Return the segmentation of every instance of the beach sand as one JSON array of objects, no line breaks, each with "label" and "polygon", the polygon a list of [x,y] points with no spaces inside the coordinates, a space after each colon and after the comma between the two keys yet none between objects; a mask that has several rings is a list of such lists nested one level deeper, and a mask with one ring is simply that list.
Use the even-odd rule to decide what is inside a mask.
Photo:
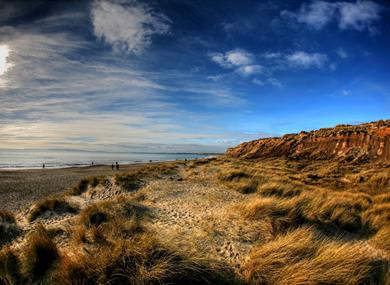
[{"label": "beach sand", "polygon": [[0,209],[4,209],[16,212],[24,209],[30,206],[32,202],[49,196],[53,194],[57,194],[65,191],[70,187],[76,184],[82,179],[91,176],[110,175],[141,167],[146,164],[137,164],[121,165],[119,171],[112,171],[110,166],[106,165],[83,167],[79,167],[52,169],[42,169],[8,170],[0,170]]}]

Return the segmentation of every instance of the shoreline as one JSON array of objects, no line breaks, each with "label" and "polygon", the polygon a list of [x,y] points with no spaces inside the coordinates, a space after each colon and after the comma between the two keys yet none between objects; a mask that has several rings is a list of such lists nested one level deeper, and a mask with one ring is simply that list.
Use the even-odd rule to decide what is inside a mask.
[{"label": "shoreline", "polygon": [[[71,169],[75,169],[105,167],[111,167],[111,164],[106,164],[101,163],[97,164],[93,164],[95,165],[87,164],[74,164],[67,166],[46,166],[45,168],[39,167],[23,167],[25,166],[17,167],[0,167],[0,172],[3,171],[19,171],[40,170],[52,170]],[[134,165],[142,165],[160,163],[178,161],[184,160],[184,159],[175,159],[173,160],[159,160],[141,161],[137,161],[132,163],[128,163],[118,164],[122,167],[128,167]],[[186,159],[188,161],[196,159],[202,159],[200,158],[188,158],[190,159]]]},{"label": "shoreline", "polygon": [[79,167],[26,169],[19,169],[15,170],[7,169],[0,169],[0,200],[1,202],[0,209],[16,212],[26,210],[33,202],[56,194],[60,194],[66,191],[71,187],[77,184],[82,179],[94,176],[100,176],[120,174],[132,170],[143,167],[142,166],[169,162],[167,160],[159,162],[126,164],[120,165],[120,170],[112,170],[110,165],[99,165]]}]

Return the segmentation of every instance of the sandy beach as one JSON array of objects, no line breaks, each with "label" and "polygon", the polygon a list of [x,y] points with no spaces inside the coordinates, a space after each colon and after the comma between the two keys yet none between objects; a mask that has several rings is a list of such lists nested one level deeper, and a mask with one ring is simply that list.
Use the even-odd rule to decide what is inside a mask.
[{"label": "sandy beach", "polygon": [[51,169],[36,169],[14,170],[0,170],[0,209],[4,209],[16,212],[29,207],[32,202],[54,194],[57,194],[67,190],[71,186],[78,183],[82,179],[91,176],[109,175],[122,172],[143,166],[145,164],[137,164],[121,165],[120,171],[112,171],[111,166],[105,165],[82,167],[78,167]]}]

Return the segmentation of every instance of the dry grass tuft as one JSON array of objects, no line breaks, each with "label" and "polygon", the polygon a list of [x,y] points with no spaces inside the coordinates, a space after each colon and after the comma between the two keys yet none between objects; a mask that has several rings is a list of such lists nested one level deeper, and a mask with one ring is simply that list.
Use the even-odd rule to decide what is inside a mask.
[{"label": "dry grass tuft", "polygon": [[21,232],[21,231],[17,225],[15,219],[14,214],[8,211],[2,210],[0,210],[0,249],[3,244],[4,244],[8,243],[18,236]]},{"label": "dry grass tuft", "polygon": [[302,192],[302,186],[300,187],[297,186],[289,183],[285,181],[273,181],[266,183],[258,187],[257,192],[258,193],[265,196],[269,196],[288,197],[292,197],[300,195]]},{"label": "dry grass tuft", "polygon": [[371,239],[372,242],[379,248],[390,252],[390,226],[386,226],[386,227],[381,228]]},{"label": "dry grass tuft", "polygon": [[364,212],[362,215],[362,219],[365,226],[373,232],[375,232],[381,229],[382,228],[389,226],[390,216],[390,203],[385,203],[383,204],[375,204]]},{"label": "dry grass tuft", "polygon": [[64,194],[68,195],[72,195],[77,196],[87,191],[89,186],[93,187],[97,187],[99,185],[103,185],[106,183],[107,179],[105,176],[93,176],[95,177],[91,177],[84,179],[80,180],[78,184],[74,186]]},{"label": "dry grass tuft", "polygon": [[82,211],[79,218],[80,220],[79,227],[75,230],[76,234],[74,236],[75,241],[79,243],[111,242],[120,237],[130,237],[144,232],[143,221],[151,216],[148,208],[137,203],[126,197],[121,196],[115,199],[96,203],[89,206]]},{"label": "dry grass tuft", "polygon": [[119,240],[112,245],[108,246],[102,246],[93,249],[87,254],[81,254],[64,266],[58,274],[59,279],[66,284],[114,284],[233,284],[235,279],[231,270],[219,263],[207,261],[195,258],[190,258],[164,246],[150,236],[142,236],[135,239],[127,240]]},{"label": "dry grass tuft", "polygon": [[18,258],[14,253],[9,247],[4,247],[0,252],[0,284],[4,285],[19,284],[22,282],[21,270],[20,266],[20,262]]},{"label": "dry grass tuft", "polygon": [[115,177],[115,181],[116,185],[118,185],[123,189],[127,191],[135,191],[139,189],[143,184],[142,180],[140,178],[142,177],[140,173],[138,172],[134,173],[132,173],[124,175],[116,175]]},{"label": "dry grass tuft", "polygon": [[63,198],[47,198],[35,204],[31,209],[29,213],[28,220],[31,222],[35,220],[41,216],[46,212],[49,211],[53,212],[57,214],[70,213],[76,213],[78,212],[78,208],[67,201]]},{"label": "dry grass tuft", "polygon": [[380,284],[384,282],[387,265],[387,261],[380,259],[373,259],[368,251],[364,249],[360,243],[333,241],[322,238],[315,233],[312,228],[300,228],[296,230],[280,236],[272,241],[258,247],[254,249],[250,255],[250,259],[244,266],[242,272],[246,281],[252,284]]},{"label": "dry grass tuft", "polygon": [[38,282],[46,284],[49,284],[48,280],[51,278],[50,271],[54,271],[60,260],[60,255],[56,245],[51,239],[42,225],[38,225],[30,235],[28,238],[26,248],[24,248],[22,255],[22,269],[23,275],[30,281],[26,283],[33,283]]},{"label": "dry grass tuft", "polygon": [[321,226],[332,225],[349,232],[364,234],[368,234],[377,229],[386,222],[384,220],[385,215],[372,215],[379,220],[376,220],[369,215],[373,210],[366,212],[369,208],[372,201],[363,194],[356,193],[332,192],[328,192],[320,190],[304,191],[297,196],[282,198],[271,197],[265,198],[258,198],[251,201],[246,205],[242,205],[239,210],[244,217],[254,219],[265,218],[270,219],[277,224],[287,226],[297,226],[305,223],[314,224]]}]

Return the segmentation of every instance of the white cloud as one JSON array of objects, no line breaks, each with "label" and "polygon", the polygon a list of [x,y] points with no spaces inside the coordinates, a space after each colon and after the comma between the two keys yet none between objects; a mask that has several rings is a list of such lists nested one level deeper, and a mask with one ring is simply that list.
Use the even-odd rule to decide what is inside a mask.
[{"label": "white cloud", "polygon": [[274,78],[268,78],[267,81],[268,83],[274,86],[281,87],[282,87],[282,85],[280,81],[278,79]]},{"label": "white cloud", "polygon": [[[30,27],[0,28],[0,34],[4,43],[11,49],[6,62],[14,65],[0,77],[10,83],[0,88],[0,148],[80,148],[114,150],[120,150],[125,146],[130,150],[136,143],[144,150],[153,144],[158,147],[163,145],[172,147],[178,144],[192,144],[190,151],[215,149],[210,141],[231,137],[224,125],[216,123],[210,115],[197,110],[189,111],[167,93],[175,87],[176,93],[185,94],[181,99],[187,103],[191,101],[195,104],[203,104],[211,108],[233,108],[246,103],[237,94],[214,83],[207,84],[194,80],[194,74],[148,72],[135,67],[138,57],[126,60],[113,54],[94,50],[95,43],[89,43],[83,38],[67,33],[43,33],[37,28],[31,29]],[[87,141],[68,140],[69,138],[94,138]],[[85,54],[80,61],[71,55],[80,53]],[[214,147],[223,150],[223,144]]]},{"label": "white cloud", "polygon": [[371,33],[375,32],[375,28],[373,26],[374,22],[380,19],[381,6],[374,2],[366,0],[358,0],[355,2],[340,2],[313,1],[308,4],[304,3],[297,12],[294,12],[285,10],[281,12],[281,16],[290,19],[294,20],[299,23],[305,24],[314,29],[319,30],[333,22],[337,22],[338,26],[341,30],[348,30],[348,29],[360,31],[367,30]]},{"label": "white cloud", "polygon": [[254,62],[254,58],[253,54],[241,49],[234,49],[236,50],[232,50],[225,53],[210,53],[209,55],[212,61],[218,64],[222,67],[227,68],[239,67],[240,66],[249,65]]},{"label": "white cloud", "polygon": [[318,30],[322,28],[327,24],[332,21],[335,14],[336,8],[334,4],[322,1],[314,1],[309,4],[303,4],[300,8],[300,10],[296,13],[288,11],[282,11],[281,14],[282,15],[296,20],[297,22],[306,24],[315,29]]},{"label": "white cloud", "polygon": [[340,15],[339,24],[340,29],[344,30],[349,29],[354,29],[360,31],[367,29],[373,32],[372,24],[380,18],[379,14],[381,10],[381,8],[378,4],[371,1],[357,1],[356,3],[340,2],[338,3]]},{"label": "white cloud", "polygon": [[276,59],[281,57],[282,55],[281,53],[277,52],[265,52],[263,55],[264,58],[267,59]]},{"label": "white cloud", "polygon": [[341,47],[337,49],[336,52],[339,57],[343,59],[347,58],[348,56],[347,52],[342,48]]},{"label": "white cloud", "polygon": [[[265,69],[262,65],[255,64],[255,56],[251,53],[241,49],[236,49],[223,53],[208,53],[211,60],[219,65],[224,68],[229,69],[234,69],[236,73],[237,73],[245,77],[250,76],[256,74],[263,73]],[[220,78],[209,77],[210,80],[215,80]]]},{"label": "white cloud", "polygon": [[261,86],[270,85],[278,87],[282,87],[282,86],[281,82],[277,79],[272,77],[270,77],[263,80],[258,79],[256,78],[252,80],[252,83]]},{"label": "white cloud", "polygon": [[124,4],[117,1],[103,0],[95,0],[93,3],[91,13],[93,26],[95,35],[110,45],[117,51],[122,51],[139,54],[150,46],[153,36],[158,35],[163,35],[169,32],[171,21],[163,14],[155,12],[150,6],[133,1],[128,4]]},{"label": "white cloud", "polygon": [[347,89],[343,89],[341,92],[342,95],[345,96],[350,96],[352,94],[351,90]]},{"label": "white cloud", "polygon": [[264,67],[260,65],[244,65],[246,66],[242,66],[235,71],[237,72],[244,76],[250,76],[250,75],[262,73],[264,71]]},{"label": "white cloud", "polygon": [[287,63],[292,67],[300,68],[304,69],[313,68],[320,68],[324,66],[328,59],[326,55],[325,54],[315,53],[308,53],[301,51],[297,51],[297,52],[287,55],[286,56]]},{"label": "white cloud", "polygon": [[255,77],[252,81],[252,83],[253,83],[260,86],[266,85],[265,84],[263,81],[256,78]]}]

